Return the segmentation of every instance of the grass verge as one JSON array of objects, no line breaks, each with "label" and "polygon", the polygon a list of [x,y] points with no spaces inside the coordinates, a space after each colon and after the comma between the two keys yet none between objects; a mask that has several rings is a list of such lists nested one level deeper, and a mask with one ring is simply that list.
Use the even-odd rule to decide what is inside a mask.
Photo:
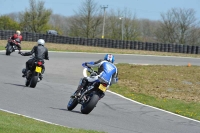
[{"label": "grass verge", "polygon": [[[100,47],[85,46],[81,45],[62,44],[47,43],[44,45],[51,51],[57,51],[74,52],[84,52],[101,53],[110,53],[127,54],[135,54],[152,55],[168,56],[172,56],[189,57],[193,57],[197,58],[200,57],[200,55],[196,54],[189,54],[177,53],[163,52],[149,51],[139,50],[121,49],[108,48]],[[23,51],[24,50],[29,50],[33,48],[36,44],[36,42],[31,42],[23,41],[21,45]],[[0,50],[5,50],[5,45],[6,47],[7,41],[6,40],[0,40]]]},{"label": "grass verge", "polygon": [[17,115],[12,114],[1,111],[0,112],[0,133],[101,133],[96,131],[91,130],[87,130],[70,128],[60,126],[56,125],[54,125],[46,123],[31,119],[32,118],[27,118],[23,116]]},{"label": "grass verge", "polygon": [[119,72],[119,80],[118,84],[111,86],[110,90],[133,100],[162,109],[181,115],[198,120],[200,120],[200,96],[199,98],[200,92],[200,73],[199,75],[200,67],[198,66],[189,66],[191,67],[183,66],[169,66],[155,65],[143,66],[139,65],[121,64],[116,64]]}]

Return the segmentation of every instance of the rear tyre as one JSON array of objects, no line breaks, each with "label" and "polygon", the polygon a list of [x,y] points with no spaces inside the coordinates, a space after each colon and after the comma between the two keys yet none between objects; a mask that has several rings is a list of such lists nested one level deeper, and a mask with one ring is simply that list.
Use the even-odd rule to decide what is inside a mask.
[{"label": "rear tyre", "polygon": [[35,87],[37,84],[38,79],[38,75],[36,76],[32,76],[30,83],[30,87],[32,88],[36,88]]},{"label": "rear tyre", "polygon": [[74,109],[77,105],[78,103],[78,99],[76,98],[71,98],[69,102],[68,101],[67,109],[70,111]]},{"label": "rear tyre", "polygon": [[97,94],[93,94],[93,96],[89,99],[87,103],[84,103],[81,107],[81,112],[84,114],[89,114],[94,108],[98,102],[99,100],[99,96]]}]

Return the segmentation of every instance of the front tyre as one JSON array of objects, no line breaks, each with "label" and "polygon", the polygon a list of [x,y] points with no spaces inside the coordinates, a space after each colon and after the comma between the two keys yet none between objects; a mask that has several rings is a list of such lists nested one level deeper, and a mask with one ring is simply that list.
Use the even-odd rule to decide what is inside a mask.
[{"label": "front tyre", "polygon": [[74,109],[77,105],[78,103],[78,99],[76,98],[71,98],[69,102],[68,101],[67,109],[70,111]]},{"label": "front tyre", "polygon": [[25,86],[29,86],[30,82],[30,80],[26,79],[25,84]]},{"label": "front tyre", "polygon": [[7,45],[6,51],[6,55],[10,55],[12,51],[12,46],[11,45]]},{"label": "front tyre", "polygon": [[93,95],[89,100],[88,102],[84,103],[81,107],[81,112],[84,114],[89,114],[94,108],[98,102],[99,100],[99,96],[97,94],[93,94]]}]

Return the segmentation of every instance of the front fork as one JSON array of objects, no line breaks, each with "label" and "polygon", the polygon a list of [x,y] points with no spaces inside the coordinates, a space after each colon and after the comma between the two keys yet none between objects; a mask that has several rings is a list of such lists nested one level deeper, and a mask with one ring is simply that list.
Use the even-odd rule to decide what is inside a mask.
[{"label": "front fork", "polygon": [[75,95],[79,93],[81,91],[82,87],[82,78],[81,78],[78,85],[76,92],[75,90]]}]

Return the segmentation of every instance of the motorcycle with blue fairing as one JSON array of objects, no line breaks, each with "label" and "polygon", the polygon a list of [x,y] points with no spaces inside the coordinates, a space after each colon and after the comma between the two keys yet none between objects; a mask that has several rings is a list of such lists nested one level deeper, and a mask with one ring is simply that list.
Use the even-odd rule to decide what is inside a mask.
[{"label": "motorcycle with blue fairing", "polygon": [[[106,88],[108,85],[108,84],[99,78],[93,82],[89,82],[86,87],[81,89],[80,94],[80,96],[72,98],[71,97],[68,103],[67,108],[70,111],[74,109],[78,104],[81,104],[81,113],[85,114],[89,114],[96,106],[98,102],[105,94]],[[83,72],[84,77],[87,77],[88,73],[91,79],[92,78],[97,77],[97,71],[93,70],[93,68],[84,65],[86,64],[84,63],[81,65],[84,67]],[[73,93],[75,94],[77,90]],[[79,86],[81,84],[80,82]]]}]

